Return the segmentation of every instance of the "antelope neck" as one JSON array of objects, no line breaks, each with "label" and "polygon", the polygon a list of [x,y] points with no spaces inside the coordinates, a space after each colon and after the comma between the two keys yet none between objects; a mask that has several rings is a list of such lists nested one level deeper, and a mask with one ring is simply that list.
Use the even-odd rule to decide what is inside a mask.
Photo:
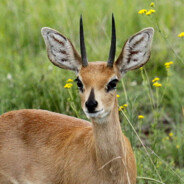
[{"label": "antelope neck", "polygon": [[114,107],[112,111],[109,115],[104,123],[100,124],[94,121],[92,121],[93,125],[94,141],[95,143],[96,155],[99,168],[102,168],[113,174],[114,170],[116,170],[116,175],[119,170],[121,172],[122,167],[123,149],[122,133],[120,125],[118,110],[118,105],[117,100],[116,98],[114,105]]}]

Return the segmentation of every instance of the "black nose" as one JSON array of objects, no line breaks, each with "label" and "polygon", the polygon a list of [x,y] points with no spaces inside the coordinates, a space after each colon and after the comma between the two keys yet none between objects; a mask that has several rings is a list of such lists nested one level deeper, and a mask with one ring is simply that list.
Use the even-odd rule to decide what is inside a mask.
[{"label": "black nose", "polygon": [[89,112],[91,113],[95,112],[95,108],[97,107],[98,103],[95,99],[90,100],[86,101],[85,105]]}]

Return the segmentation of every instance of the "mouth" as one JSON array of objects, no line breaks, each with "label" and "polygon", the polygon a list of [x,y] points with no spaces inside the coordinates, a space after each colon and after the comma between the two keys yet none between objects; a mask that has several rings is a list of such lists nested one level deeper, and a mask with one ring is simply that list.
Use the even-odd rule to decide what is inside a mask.
[{"label": "mouth", "polygon": [[101,110],[93,112],[94,113],[87,112],[89,111],[84,111],[86,115],[88,118],[92,118],[103,117],[104,115],[103,116],[104,112],[104,109],[101,109]]}]

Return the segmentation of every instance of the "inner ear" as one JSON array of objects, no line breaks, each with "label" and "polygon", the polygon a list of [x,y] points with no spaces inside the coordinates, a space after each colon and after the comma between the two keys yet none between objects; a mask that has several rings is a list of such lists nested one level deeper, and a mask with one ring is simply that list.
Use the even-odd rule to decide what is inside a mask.
[{"label": "inner ear", "polygon": [[78,53],[69,39],[68,39],[57,31],[50,28],[44,27],[41,31],[43,37],[47,48],[47,51],[48,57],[53,64],[61,68],[71,70],[77,71],[80,69],[81,65],[81,59]]},{"label": "inner ear", "polygon": [[116,67],[117,67],[121,74],[124,73],[129,70],[133,70],[138,68],[142,66],[149,60],[151,52],[151,48],[152,40],[154,32],[153,28],[147,28],[143,30],[134,35],[129,39],[128,39],[123,48],[116,62],[115,63]]}]

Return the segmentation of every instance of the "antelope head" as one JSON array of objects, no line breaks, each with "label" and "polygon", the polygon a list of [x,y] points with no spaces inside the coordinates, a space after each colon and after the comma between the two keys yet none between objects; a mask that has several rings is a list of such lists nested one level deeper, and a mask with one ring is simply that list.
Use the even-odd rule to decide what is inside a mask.
[{"label": "antelope head", "polygon": [[103,119],[108,117],[113,110],[116,102],[116,86],[118,82],[121,78],[127,71],[136,69],[142,66],[149,60],[150,54],[151,45],[154,32],[154,28],[147,28],[137,33],[128,39],[124,45],[120,54],[115,62],[116,42],[116,36],[114,16],[112,14],[112,28],[111,43],[109,55],[107,62],[88,62],[85,46],[82,17],[81,15],[80,20],[80,41],[81,57],[78,53],[69,39],[55,30],[47,27],[42,28],[41,32],[45,42],[47,49],[48,56],[51,62],[55,65],[61,68],[74,71],[77,76],[76,81],[78,86],[81,99],[81,104],[84,111],[88,118],[96,119],[96,121],[100,123]]}]

